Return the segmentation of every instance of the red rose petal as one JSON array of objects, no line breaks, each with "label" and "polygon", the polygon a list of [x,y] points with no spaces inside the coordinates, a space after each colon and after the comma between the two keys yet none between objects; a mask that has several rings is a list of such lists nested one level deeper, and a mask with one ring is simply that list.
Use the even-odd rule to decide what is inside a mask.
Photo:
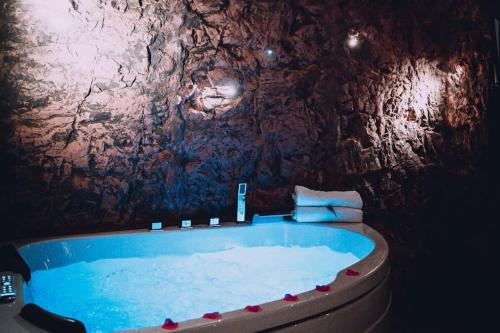
[{"label": "red rose petal", "polygon": [[360,273],[351,269],[347,269],[346,274],[348,276],[359,276]]},{"label": "red rose petal", "polygon": [[289,294],[286,294],[283,299],[284,301],[293,302],[298,301],[298,296]]},{"label": "red rose petal", "polygon": [[330,290],[330,286],[328,285],[317,285],[316,288],[317,291],[322,292],[326,292]]},{"label": "red rose petal", "polygon": [[176,322],[174,322],[169,318],[165,320],[162,326],[162,329],[167,330],[174,330],[178,328],[179,326],[180,325]]},{"label": "red rose petal", "polygon": [[203,318],[207,319],[216,320],[220,319],[221,317],[220,313],[218,312],[214,312],[210,313],[205,313],[203,316]]},{"label": "red rose petal", "polygon": [[249,305],[245,307],[245,310],[248,312],[252,312],[254,313],[262,311],[262,308],[258,305]]}]

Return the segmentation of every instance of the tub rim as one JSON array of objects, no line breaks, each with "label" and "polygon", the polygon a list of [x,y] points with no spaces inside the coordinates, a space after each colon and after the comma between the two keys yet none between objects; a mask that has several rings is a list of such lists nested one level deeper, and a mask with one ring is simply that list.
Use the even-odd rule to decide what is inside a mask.
[{"label": "tub rim", "polygon": [[[332,311],[367,294],[381,283],[389,273],[388,256],[389,248],[385,239],[374,229],[363,223],[352,223],[326,222],[321,223],[300,223],[306,225],[319,225],[348,230],[362,235],[374,241],[374,248],[367,256],[354,264],[338,272],[336,278],[328,284],[330,290],[326,292],[320,292],[313,289],[297,294],[299,300],[295,302],[287,302],[283,300],[274,300],[260,304],[262,311],[255,313],[246,312],[243,308],[221,313],[221,318],[217,320],[205,319],[201,317],[180,322],[175,332],[208,332],[216,330],[222,332],[257,332],[278,327],[290,322],[294,322],[316,316],[317,314]],[[138,234],[154,232],[185,232],[206,229],[220,229],[209,227],[205,225],[198,225],[190,229],[181,229],[177,227],[167,227],[160,231],[152,231],[144,229],[96,233],[97,234],[87,233],[74,235],[32,238],[19,240],[12,243],[18,250],[28,245],[60,240],[107,237],[112,236]],[[162,333],[166,331],[161,328],[162,322],[157,324],[160,326],[117,331],[115,332],[125,332]],[[251,227],[252,223],[242,223],[229,222],[221,224],[220,228],[237,227]],[[18,291],[18,298],[17,302],[20,307],[24,306],[22,291],[22,287]],[[278,221],[276,222],[260,222],[255,224],[294,223],[298,222]],[[359,272],[359,276],[349,276],[345,273],[349,270]],[[22,286],[22,276],[16,274]]]}]

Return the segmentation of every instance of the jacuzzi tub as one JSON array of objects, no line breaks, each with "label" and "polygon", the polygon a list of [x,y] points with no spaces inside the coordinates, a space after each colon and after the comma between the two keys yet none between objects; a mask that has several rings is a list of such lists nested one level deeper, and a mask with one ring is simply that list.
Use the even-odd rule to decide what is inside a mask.
[{"label": "jacuzzi tub", "polygon": [[[17,274],[18,297],[14,303],[0,305],[0,332],[45,332],[17,315],[25,303],[34,303],[51,312],[81,320],[89,332],[167,332],[160,327],[166,317],[179,322],[177,326],[166,326],[177,332],[389,332],[388,318],[391,296],[388,283],[389,267],[387,262],[388,250],[386,242],[376,231],[363,224],[302,224],[282,221],[278,218],[267,218],[251,225],[226,223],[220,228],[197,227],[189,230],[170,228],[157,232],[143,231],[110,233],[16,243],[19,252],[32,270],[32,280],[24,284],[21,275]],[[210,319],[202,318],[204,313],[220,311],[220,318]],[[114,300],[108,295],[99,295],[118,289]],[[285,301],[282,296],[286,293],[297,295]],[[73,308],[84,303],[88,311]]]}]

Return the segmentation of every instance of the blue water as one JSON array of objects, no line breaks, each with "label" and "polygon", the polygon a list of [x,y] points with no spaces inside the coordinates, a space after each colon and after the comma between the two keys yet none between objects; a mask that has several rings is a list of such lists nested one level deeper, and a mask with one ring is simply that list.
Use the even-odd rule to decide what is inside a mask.
[{"label": "blue water", "polygon": [[282,298],[285,293],[295,294],[312,289],[318,284],[327,284],[335,279],[337,272],[353,264],[369,254],[374,248],[373,242],[364,236],[350,231],[323,226],[276,223],[246,227],[151,233],[74,239],[36,243],[19,250],[33,270],[31,283],[24,285],[25,303],[32,302],[52,312],[81,320],[89,332],[111,332],[117,330],[134,329],[161,325],[165,317],[180,321],[200,317],[206,312],[235,310],[250,304],[259,304]]}]

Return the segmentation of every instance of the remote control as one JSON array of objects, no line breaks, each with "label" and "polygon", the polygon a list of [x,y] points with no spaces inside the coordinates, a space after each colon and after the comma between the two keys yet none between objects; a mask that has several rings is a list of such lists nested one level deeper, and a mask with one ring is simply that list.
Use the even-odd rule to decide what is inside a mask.
[{"label": "remote control", "polygon": [[13,302],[16,298],[15,276],[11,274],[1,274],[0,283],[0,302],[2,303],[6,303]]}]

